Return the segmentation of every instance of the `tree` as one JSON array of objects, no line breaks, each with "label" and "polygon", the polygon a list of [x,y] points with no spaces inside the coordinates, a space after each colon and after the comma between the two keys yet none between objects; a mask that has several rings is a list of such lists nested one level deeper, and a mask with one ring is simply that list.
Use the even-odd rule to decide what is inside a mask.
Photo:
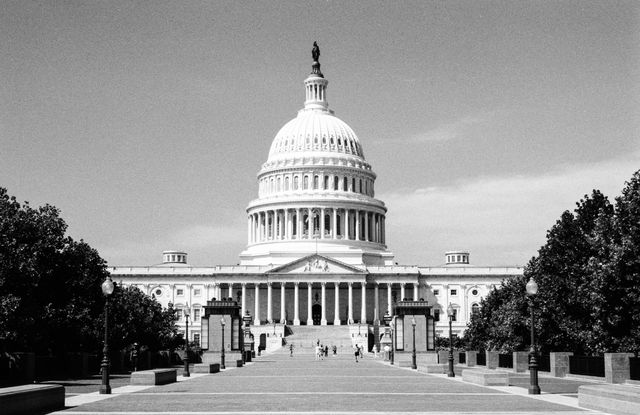
[{"label": "tree", "polygon": [[470,347],[514,350],[527,348],[530,317],[524,288],[527,280],[532,277],[539,285],[539,291],[533,300],[536,317],[536,331],[542,351],[572,351],[578,354],[595,354],[607,351],[638,351],[640,347],[640,170],[633,175],[614,205],[598,190],[578,202],[574,212],[565,211],[547,234],[547,241],[525,267],[524,276],[503,282],[501,289],[492,291],[482,302],[480,312],[473,317],[465,334],[465,340]]},{"label": "tree", "polygon": [[135,343],[153,350],[166,349],[172,349],[183,342],[182,335],[178,335],[175,323],[177,318],[176,310],[172,308],[165,309],[154,299],[144,294],[141,290],[134,286],[123,288],[120,284],[115,284],[115,290],[109,301],[110,337],[110,346],[115,350],[121,350]]},{"label": "tree", "polygon": [[[83,241],[76,241],[65,235],[67,227],[57,208],[49,205],[33,209],[28,202],[21,204],[7,194],[6,189],[0,187],[0,342],[8,350],[58,354],[67,351],[95,351],[101,349],[104,317],[103,313],[105,301],[100,286],[108,275],[105,262],[96,251]],[[173,310],[163,310],[155,300],[144,295],[136,288],[118,288],[113,295],[110,322],[113,326],[112,332],[119,337],[113,337],[112,351],[134,341],[154,348],[167,346],[175,337],[175,314]]]}]

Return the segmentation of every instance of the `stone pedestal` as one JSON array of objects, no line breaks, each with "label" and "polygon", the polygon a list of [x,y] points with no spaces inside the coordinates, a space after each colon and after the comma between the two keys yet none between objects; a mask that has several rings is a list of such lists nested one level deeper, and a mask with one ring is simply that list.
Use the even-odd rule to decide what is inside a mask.
[{"label": "stone pedestal", "polygon": [[477,364],[477,356],[478,352],[476,351],[466,351],[466,365],[470,367],[476,366]]},{"label": "stone pedestal", "polygon": [[499,365],[499,352],[497,351],[486,351],[486,368],[489,369],[496,369]]},{"label": "stone pedestal", "polygon": [[569,357],[574,355],[572,352],[550,352],[550,374],[555,377],[565,377],[569,372]]},{"label": "stone pedestal", "polygon": [[527,372],[529,365],[529,352],[525,352],[519,351],[521,352],[513,352],[513,370],[516,372]]},{"label": "stone pedestal", "polygon": [[[440,350],[442,351],[438,351],[438,362],[441,364],[448,364],[449,352],[448,350]],[[459,352],[454,350],[453,354],[453,358],[454,364],[459,364]]]},{"label": "stone pedestal", "polygon": [[604,357],[605,373],[605,382],[610,383],[625,383],[630,377],[630,366],[629,357],[633,357],[633,354],[629,353],[605,353]]}]

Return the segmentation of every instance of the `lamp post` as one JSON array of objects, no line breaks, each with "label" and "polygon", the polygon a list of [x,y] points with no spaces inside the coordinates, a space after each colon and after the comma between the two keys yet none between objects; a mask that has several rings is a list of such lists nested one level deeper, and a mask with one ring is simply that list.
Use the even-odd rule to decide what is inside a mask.
[{"label": "lamp post", "polygon": [[394,365],[395,345],[395,336],[394,338],[395,332],[395,316],[393,316],[390,324],[391,326],[391,360],[390,365]]},{"label": "lamp post", "polygon": [[220,321],[222,330],[222,338],[221,359],[221,363],[220,365],[221,369],[226,369],[225,364],[225,344],[224,335],[225,321],[224,317],[221,317]]},{"label": "lamp post", "polygon": [[243,350],[243,360],[245,363],[251,360],[251,356],[250,335],[250,324],[252,320],[249,310],[246,310],[246,314],[243,317],[244,327]]},{"label": "lamp post", "polygon": [[412,361],[412,369],[417,370],[416,353],[415,332],[416,326],[416,321],[414,317],[412,317],[411,324],[412,324],[413,334],[413,342]]},{"label": "lamp post", "polygon": [[451,303],[450,303],[447,309],[447,314],[449,321],[449,343],[448,366],[448,377],[455,377],[454,366],[453,352],[452,339],[452,321],[454,314],[454,309]]},{"label": "lamp post", "polygon": [[[390,323],[392,320],[392,316],[390,315],[388,309],[383,316],[383,320],[385,323],[386,327],[385,331],[387,332],[384,334],[388,334],[390,339],[392,339],[391,336],[391,332]],[[391,362],[391,351],[389,351],[389,359]]]},{"label": "lamp post", "polygon": [[528,389],[528,394],[540,394],[540,388],[538,384],[538,366],[536,358],[535,333],[533,298],[538,293],[538,285],[531,277],[526,286],[526,291],[529,301],[529,306],[531,318],[531,343],[529,367],[530,373],[530,385]]},{"label": "lamp post", "polygon": [[111,394],[111,388],[109,382],[109,366],[110,362],[108,356],[109,352],[108,345],[108,316],[109,296],[114,292],[114,284],[111,279],[110,275],[108,275],[106,280],[102,283],[101,287],[103,294],[105,297],[105,304],[104,309],[105,313],[104,330],[104,337],[103,358],[101,363],[102,373],[102,383],[99,392],[101,394]]},{"label": "lamp post", "polygon": [[185,350],[184,364],[183,375],[185,377],[190,377],[189,366],[189,334],[188,330],[189,326],[189,320],[190,312],[188,302],[185,309],[184,308],[184,313],[186,324]]},{"label": "lamp post", "polygon": [[273,330],[274,338],[276,334],[276,322],[277,321],[273,320],[273,328],[274,332]]}]

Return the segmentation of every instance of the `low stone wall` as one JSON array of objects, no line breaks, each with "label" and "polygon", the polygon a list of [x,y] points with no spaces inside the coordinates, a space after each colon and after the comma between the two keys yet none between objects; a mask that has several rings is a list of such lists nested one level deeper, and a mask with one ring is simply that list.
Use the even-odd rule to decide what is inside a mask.
[{"label": "low stone wall", "polygon": [[33,384],[4,388],[0,389],[0,404],[2,415],[15,415],[41,413],[63,409],[65,404],[65,391],[63,386],[59,385],[47,385]]},{"label": "low stone wall", "polygon": [[584,385],[579,387],[578,392],[578,402],[579,406],[584,408],[601,411],[617,415],[635,415],[640,414],[640,387],[628,385]]},{"label": "low stone wall", "polygon": [[467,382],[485,386],[509,386],[509,376],[507,372],[501,372],[492,370],[472,369],[466,369],[462,371],[462,379]]},{"label": "low stone wall", "polygon": [[131,375],[131,381],[130,381],[132,385],[161,385],[176,382],[177,378],[177,369],[155,369],[151,370],[133,372]]}]

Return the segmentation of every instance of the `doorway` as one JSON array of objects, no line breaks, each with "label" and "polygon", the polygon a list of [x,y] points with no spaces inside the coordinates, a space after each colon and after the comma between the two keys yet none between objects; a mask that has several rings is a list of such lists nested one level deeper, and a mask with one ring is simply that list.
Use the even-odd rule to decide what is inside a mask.
[{"label": "doorway", "polygon": [[320,304],[314,304],[312,307],[312,315],[313,325],[320,325],[321,323],[322,312],[322,308]]}]

